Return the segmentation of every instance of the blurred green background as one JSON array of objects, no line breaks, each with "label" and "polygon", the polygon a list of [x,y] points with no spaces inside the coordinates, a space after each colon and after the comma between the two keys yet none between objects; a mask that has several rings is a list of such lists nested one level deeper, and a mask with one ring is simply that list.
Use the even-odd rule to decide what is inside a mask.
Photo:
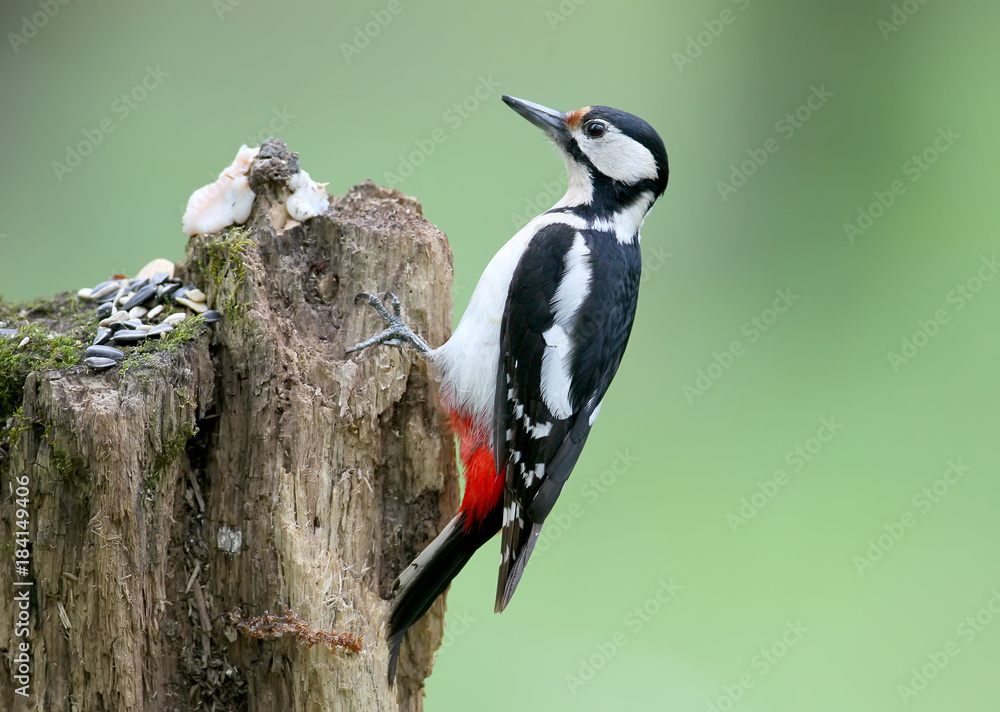
[{"label": "blurred green background", "polygon": [[[114,271],[134,272],[151,257],[183,255],[180,215],[189,193],[216,176],[241,145],[278,132],[302,157],[303,166],[338,195],[366,177],[385,184],[404,162],[414,169],[396,185],[422,200],[427,217],[448,234],[455,254],[457,319],[489,257],[527,218],[555,201],[564,181],[561,161],[541,135],[499,101],[504,92],[567,110],[601,102],[639,114],[660,130],[671,156],[672,182],[642,230],[646,270],[631,346],[583,457],[557,506],[518,594],[504,616],[492,615],[497,557],[493,544],[476,557],[450,590],[448,636],[427,686],[427,710],[573,709],[740,710],[995,710],[1000,708],[1000,535],[997,432],[1000,294],[995,206],[1000,116],[996,2],[793,2],[627,3],[592,0],[493,2],[205,2],[176,3],[69,2],[48,18],[37,2],[4,2],[0,54],[0,293],[15,300],[94,284]],[[446,140],[410,159],[436,130]],[[83,142],[78,166],[66,152]]]}]

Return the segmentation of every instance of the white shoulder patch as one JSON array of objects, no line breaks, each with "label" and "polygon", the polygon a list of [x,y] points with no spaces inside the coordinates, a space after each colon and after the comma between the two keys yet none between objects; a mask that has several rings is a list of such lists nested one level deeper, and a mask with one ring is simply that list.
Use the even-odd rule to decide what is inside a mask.
[{"label": "white shoulder patch", "polygon": [[576,232],[572,246],[565,256],[563,274],[552,301],[552,306],[556,323],[566,327],[573,322],[578,311],[587,297],[592,274],[590,263],[590,251],[582,234]]},{"label": "white shoulder patch", "polygon": [[582,235],[577,232],[570,250],[566,253],[562,278],[557,288],[551,304],[554,314],[554,325],[543,334],[546,344],[541,371],[541,393],[546,406],[555,418],[564,419],[573,414],[570,396],[572,381],[571,369],[573,352],[573,346],[569,335],[578,313],[588,295],[592,274],[590,263],[590,251]]}]

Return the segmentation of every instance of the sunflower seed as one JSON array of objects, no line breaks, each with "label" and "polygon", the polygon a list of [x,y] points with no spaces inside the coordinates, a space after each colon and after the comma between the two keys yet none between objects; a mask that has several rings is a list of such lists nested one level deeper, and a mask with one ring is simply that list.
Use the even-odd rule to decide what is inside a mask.
[{"label": "sunflower seed", "polygon": [[157,292],[158,296],[163,297],[167,297],[177,290],[181,285],[175,282],[169,282],[159,286]]},{"label": "sunflower seed", "polygon": [[181,297],[174,300],[178,303],[188,307],[189,308],[198,313],[205,312],[208,308],[206,304],[202,302],[195,302],[185,298]]},{"label": "sunflower seed", "polygon": [[111,340],[115,343],[119,343],[123,344],[136,343],[146,338],[147,334],[142,331],[130,329],[125,329],[115,333]]},{"label": "sunflower seed", "polygon": [[112,347],[100,345],[92,345],[85,350],[84,357],[96,357],[110,359],[115,361],[119,361],[123,359],[125,355],[122,351]]},{"label": "sunflower seed", "polygon": [[174,327],[165,323],[154,326],[148,331],[147,336],[150,337],[159,337],[174,331]]},{"label": "sunflower seed", "polygon": [[104,327],[98,327],[97,333],[93,342],[94,345],[99,345],[106,344],[110,340],[112,333],[111,329]]},{"label": "sunflower seed", "polygon": [[129,288],[128,281],[124,279],[122,286],[117,290],[116,295],[112,300],[112,304],[117,308],[120,303],[125,296],[129,292]]},{"label": "sunflower seed", "polygon": [[120,284],[116,281],[113,282],[103,283],[103,286],[99,285],[93,289],[90,298],[96,300],[98,300],[116,293],[120,288]]},{"label": "sunflower seed", "polygon": [[151,285],[145,285],[133,294],[133,296],[121,307],[126,311],[145,303],[154,297],[156,293],[156,287]]},{"label": "sunflower seed", "polygon": [[84,360],[85,365],[94,370],[99,371],[114,367],[118,362],[110,358],[96,357],[89,357]]}]

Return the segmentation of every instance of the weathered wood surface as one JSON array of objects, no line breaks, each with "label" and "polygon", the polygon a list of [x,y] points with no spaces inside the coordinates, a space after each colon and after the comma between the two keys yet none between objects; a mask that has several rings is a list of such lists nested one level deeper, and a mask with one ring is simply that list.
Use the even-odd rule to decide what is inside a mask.
[{"label": "weathered wood surface", "polygon": [[[445,236],[423,219],[417,201],[366,182],[333,202],[328,213],[301,224],[290,223],[280,203],[287,193],[271,180],[283,171],[282,155],[256,167],[250,178],[259,196],[246,229],[193,238],[180,272],[207,292],[211,304],[227,316],[214,330],[172,352],[159,352],[121,373],[91,374],[82,366],[30,375],[24,386],[23,431],[0,469],[0,534],[11,542],[13,506],[9,485],[18,474],[31,476],[33,690],[29,703],[14,695],[10,673],[13,644],[12,565],[0,564],[0,708],[47,710],[420,710],[423,684],[442,634],[442,602],[409,633],[395,689],[388,689],[382,627],[388,594],[395,575],[451,516],[459,498],[453,441],[437,408],[425,365],[411,353],[384,346],[346,358],[345,348],[382,328],[372,311],[353,304],[357,291],[392,288],[404,300],[407,320],[432,344],[443,343],[451,328],[451,256]],[[363,652],[352,655],[290,641],[256,641],[236,633],[228,614],[283,613],[287,606],[312,625],[363,637]]]}]

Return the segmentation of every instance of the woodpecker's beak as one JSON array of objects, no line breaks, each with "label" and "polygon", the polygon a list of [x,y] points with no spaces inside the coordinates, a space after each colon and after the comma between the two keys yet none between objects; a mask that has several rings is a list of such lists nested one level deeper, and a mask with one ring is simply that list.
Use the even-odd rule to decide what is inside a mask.
[{"label": "woodpecker's beak", "polygon": [[567,113],[557,111],[532,102],[519,99],[506,95],[502,95],[503,101],[514,110],[533,124],[543,130],[554,140],[559,143],[564,143],[569,140],[570,134],[567,124]]}]

